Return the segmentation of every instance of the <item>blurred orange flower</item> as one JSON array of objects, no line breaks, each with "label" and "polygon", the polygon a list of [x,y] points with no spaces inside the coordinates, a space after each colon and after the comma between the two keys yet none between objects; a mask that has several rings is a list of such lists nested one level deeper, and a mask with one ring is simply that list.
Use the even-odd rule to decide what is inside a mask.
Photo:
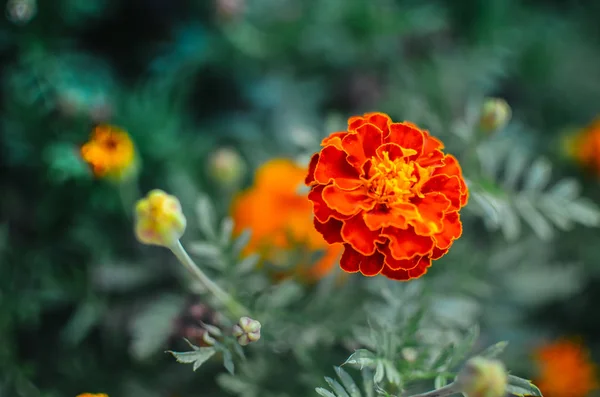
[{"label": "blurred orange flower", "polygon": [[100,393],[102,394],[97,394],[86,393],[76,396],[79,397],[108,397],[108,395],[106,394]]},{"label": "blurred orange flower", "polygon": [[359,272],[366,276],[383,275],[394,280],[407,280],[424,275],[432,261],[445,255],[453,243],[462,233],[459,211],[467,202],[469,193],[456,157],[442,153],[443,143],[409,122],[395,123],[386,115],[378,112],[349,118],[347,131],[333,133],[322,141],[322,150],[312,157],[306,182],[311,189],[308,197],[313,202],[316,228],[328,243],[343,243],[345,248],[340,264],[343,270],[350,273]]},{"label": "blurred orange flower", "polygon": [[312,222],[312,210],[310,201],[300,192],[307,170],[286,159],[274,159],[263,164],[256,173],[254,186],[238,195],[232,205],[232,217],[235,223],[235,233],[239,233],[245,229],[251,229],[251,239],[243,254],[258,252],[263,258],[276,264],[280,264],[286,255],[291,255],[294,249],[300,247],[312,252],[324,250],[324,255],[313,264],[309,258],[304,257],[305,263],[299,263],[294,270],[296,275],[308,281],[316,281],[329,273],[341,254],[341,245],[328,245],[314,228]]},{"label": "blurred orange flower", "polygon": [[567,340],[561,340],[545,345],[537,349],[534,356],[539,368],[539,372],[538,379],[534,382],[540,389],[544,396],[549,397],[585,397],[593,390],[598,387],[595,365],[591,362],[589,354],[583,346],[579,343]]},{"label": "blurred orange flower", "polygon": [[90,140],[81,147],[81,153],[82,157],[91,167],[95,175],[100,178],[106,178],[118,181],[130,176],[135,170],[136,158],[134,145],[128,134],[123,130],[118,127],[109,125],[99,125],[93,130]]},{"label": "blurred orange flower", "polygon": [[600,175],[600,118],[598,118],[585,128],[571,136],[567,137],[566,147],[567,155],[577,161],[580,165],[589,169],[596,174]]}]

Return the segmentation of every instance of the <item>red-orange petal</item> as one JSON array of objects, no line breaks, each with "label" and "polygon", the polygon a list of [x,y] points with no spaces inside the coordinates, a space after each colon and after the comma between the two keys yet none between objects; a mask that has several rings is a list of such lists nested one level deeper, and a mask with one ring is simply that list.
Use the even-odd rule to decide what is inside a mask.
[{"label": "red-orange petal", "polygon": [[371,113],[366,113],[363,117],[368,120],[368,122],[374,125],[379,128],[382,132],[385,137],[389,132],[389,126],[392,122],[389,116],[383,113],[379,112],[373,112]]},{"label": "red-orange petal", "polygon": [[346,243],[350,244],[354,249],[364,255],[373,255],[376,250],[376,242],[384,240],[380,235],[379,231],[373,231],[368,229],[365,224],[361,213],[360,213],[342,222],[345,224],[342,226],[341,233],[342,237]]},{"label": "red-orange petal", "polygon": [[352,248],[349,244],[344,244],[344,251],[342,254],[340,261],[340,268],[344,271],[350,273],[357,273],[359,270],[361,261],[363,260],[364,256],[359,253]]},{"label": "red-orange petal", "polygon": [[416,256],[412,258],[408,259],[401,259],[401,260],[394,258],[391,252],[390,248],[388,244],[378,244],[378,250],[384,255],[385,261],[385,265],[393,270],[401,269],[408,270],[416,267],[420,259],[420,256]]},{"label": "red-orange petal", "polygon": [[458,212],[451,212],[445,214],[443,222],[443,228],[441,232],[433,236],[436,242],[436,247],[440,249],[446,249],[451,245],[453,241],[460,237],[462,233],[462,224]]},{"label": "red-orange petal", "polygon": [[441,174],[434,176],[424,183],[421,192],[426,194],[432,192],[438,192],[443,194],[450,200],[452,209],[456,210],[460,209],[461,203],[461,195],[460,180],[458,176],[450,176]]},{"label": "red-orange petal", "polygon": [[434,246],[434,240],[428,236],[423,236],[415,234],[414,230],[411,226],[409,229],[400,229],[389,227],[383,230],[382,235],[388,237],[389,241],[389,248],[394,258],[398,260],[409,259],[418,256],[424,256],[431,252]]},{"label": "red-orange petal", "polygon": [[444,147],[442,142],[436,138],[430,135],[427,131],[423,131],[425,139],[424,138],[423,150],[421,156],[417,160],[421,166],[426,167],[435,165],[439,165],[441,161],[444,157],[444,155],[441,151]]},{"label": "red-orange petal", "polygon": [[409,157],[412,155],[416,154],[416,150],[408,148],[404,148],[399,145],[395,143],[385,143],[377,148],[376,152],[378,157],[383,160],[384,156],[384,152],[387,152],[389,159],[393,161],[399,158]]},{"label": "red-orange petal", "polygon": [[326,146],[321,150],[319,158],[314,170],[314,178],[318,183],[327,184],[331,181],[343,189],[351,189],[355,188],[361,184],[357,170],[346,161],[346,153],[343,151],[333,146]]},{"label": "red-orange petal", "polygon": [[386,266],[382,271],[381,274],[393,280],[404,281],[420,277],[427,272],[427,268],[431,266],[431,260],[426,257],[422,257],[417,266],[410,270],[400,269],[395,270],[390,268]]},{"label": "red-orange petal", "polygon": [[372,209],[375,203],[366,193],[362,187],[354,190],[343,190],[335,185],[327,185],[323,191],[323,199],[330,208],[344,215],[353,215],[363,210],[368,210]]},{"label": "red-orange petal", "polygon": [[313,212],[315,216],[320,222],[324,222],[328,221],[332,217],[338,219],[344,219],[348,217],[330,208],[327,204],[323,199],[323,191],[326,186],[320,185],[316,185],[309,191],[308,195],[308,199],[312,202],[313,206]]},{"label": "red-orange petal", "polygon": [[371,124],[364,124],[356,129],[356,134],[349,134],[342,140],[342,144],[344,151],[348,154],[347,161],[358,169],[361,169],[366,160],[376,155],[376,149],[382,144],[383,136],[382,132],[375,126]]},{"label": "red-orange petal", "polygon": [[444,174],[450,176],[455,176],[459,177],[461,195],[460,202],[460,207],[465,206],[468,200],[468,189],[465,181],[462,175],[462,170],[458,161],[453,155],[446,155],[442,161],[443,165],[435,169],[432,175],[437,175]]},{"label": "red-orange petal", "polygon": [[443,194],[435,192],[425,194],[425,197],[414,201],[417,206],[422,219],[420,222],[414,222],[413,224],[416,234],[430,236],[441,231],[443,225],[442,221],[445,212],[449,207],[451,203]]},{"label": "red-orange petal", "polygon": [[419,129],[405,123],[394,123],[390,125],[390,131],[389,136],[385,137],[384,142],[389,143],[395,143],[401,146],[401,147],[413,149],[417,151],[415,155],[408,157],[412,160],[421,155],[423,151],[424,139],[424,135]]},{"label": "red-orange petal", "polygon": [[363,259],[360,263],[359,267],[359,271],[365,276],[370,277],[376,276],[376,275],[380,274],[384,266],[384,258],[382,254],[376,251],[373,255],[363,257]]},{"label": "red-orange petal", "polygon": [[[367,227],[371,230],[379,230],[384,227],[393,226],[402,229],[406,228],[408,225],[407,214],[417,214],[417,208],[414,204],[406,203],[404,204],[397,204],[391,209],[384,206],[378,206],[370,211],[364,213],[364,220]],[[413,217],[409,217],[409,219],[413,219]]]},{"label": "red-orange petal", "polygon": [[442,257],[447,253],[449,249],[452,244],[450,244],[450,246],[443,250],[436,247],[435,246],[430,255],[431,260],[436,260]]},{"label": "red-orange petal", "polygon": [[305,179],[305,183],[308,187],[309,186],[315,181],[314,175],[317,164],[319,160],[319,153],[315,153],[311,158],[309,164],[308,173]]},{"label": "red-orange petal", "polygon": [[331,145],[338,148],[338,149],[342,149],[342,145],[341,144],[343,137],[345,137],[348,133],[349,132],[342,131],[340,132],[336,132],[331,134],[327,137],[324,138],[321,143],[321,146],[326,146]]},{"label": "red-orange petal", "polygon": [[324,239],[328,244],[343,243],[344,241],[341,235],[341,230],[343,225],[342,221],[332,218],[325,222],[320,222],[315,216],[314,223],[315,229],[322,235]]}]

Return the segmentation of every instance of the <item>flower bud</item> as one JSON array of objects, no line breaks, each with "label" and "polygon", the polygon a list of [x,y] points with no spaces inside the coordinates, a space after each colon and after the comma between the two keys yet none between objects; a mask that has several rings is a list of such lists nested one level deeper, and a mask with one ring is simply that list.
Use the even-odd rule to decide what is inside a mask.
[{"label": "flower bud", "polygon": [[245,346],[252,342],[257,342],[260,338],[260,334],[261,324],[256,320],[254,320],[248,317],[241,317],[238,324],[234,325],[233,330],[233,335],[237,338],[239,345]]},{"label": "flower bud", "polygon": [[151,191],[145,198],[138,201],[135,208],[136,216],[136,222],[135,231],[137,239],[144,244],[171,247],[180,239],[184,232],[186,227],[186,218],[182,212],[179,200],[175,197],[164,192],[164,191],[156,189]]},{"label": "flower bud", "polygon": [[37,4],[36,0],[9,0],[6,5],[7,8],[6,11],[8,17],[13,23],[18,24],[25,24],[29,22],[37,13]]},{"label": "flower bud", "polygon": [[456,378],[456,383],[467,397],[504,397],[507,385],[507,374],[503,363],[497,360],[492,360],[481,357],[474,357],[467,362]]},{"label": "flower bud", "polygon": [[508,103],[504,99],[498,98],[487,98],[484,102],[482,108],[480,120],[480,128],[485,132],[491,133],[499,130],[505,127],[511,119],[511,109]]},{"label": "flower bud", "polygon": [[210,156],[208,170],[211,178],[224,187],[228,188],[237,186],[241,181],[244,175],[245,167],[244,161],[236,150],[229,148],[220,148]]}]

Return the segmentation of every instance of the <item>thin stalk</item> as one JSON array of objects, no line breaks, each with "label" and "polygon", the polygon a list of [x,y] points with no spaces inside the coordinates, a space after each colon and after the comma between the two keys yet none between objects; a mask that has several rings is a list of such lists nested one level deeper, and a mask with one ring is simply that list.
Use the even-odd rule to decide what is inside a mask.
[{"label": "thin stalk", "polygon": [[210,292],[229,310],[234,317],[238,318],[249,313],[249,312],[245,307],[240,304],[230,295],[210,279],[195,263],[189,256],[179,240],[174,245],[169,247],[169,248],[177,258],[206,288]]},{"label": "thin stalk", "polygon": [[452,383],[450,384],[435,390],[420,394],[409,396],[412,397],[444,397],[452,395],[460,392],[460,389],[456,383]]}]

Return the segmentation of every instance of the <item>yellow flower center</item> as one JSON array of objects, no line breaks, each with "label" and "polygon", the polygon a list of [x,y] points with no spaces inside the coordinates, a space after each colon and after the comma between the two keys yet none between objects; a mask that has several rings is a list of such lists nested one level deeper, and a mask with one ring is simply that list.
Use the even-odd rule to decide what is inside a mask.
[{"label": "yellow flower center", "polygon": [[370,170],[368,179],[363,180],[371,196],[381,203],[390,205],[408,202],[413,196],[423,197],[420,191],[421,186],[428,178],[428,171],[414,162],[408,161],[404,157],[391,160],[389,156],[389,152],[382,152],[382,158],[372,158],[372,165]]}]

